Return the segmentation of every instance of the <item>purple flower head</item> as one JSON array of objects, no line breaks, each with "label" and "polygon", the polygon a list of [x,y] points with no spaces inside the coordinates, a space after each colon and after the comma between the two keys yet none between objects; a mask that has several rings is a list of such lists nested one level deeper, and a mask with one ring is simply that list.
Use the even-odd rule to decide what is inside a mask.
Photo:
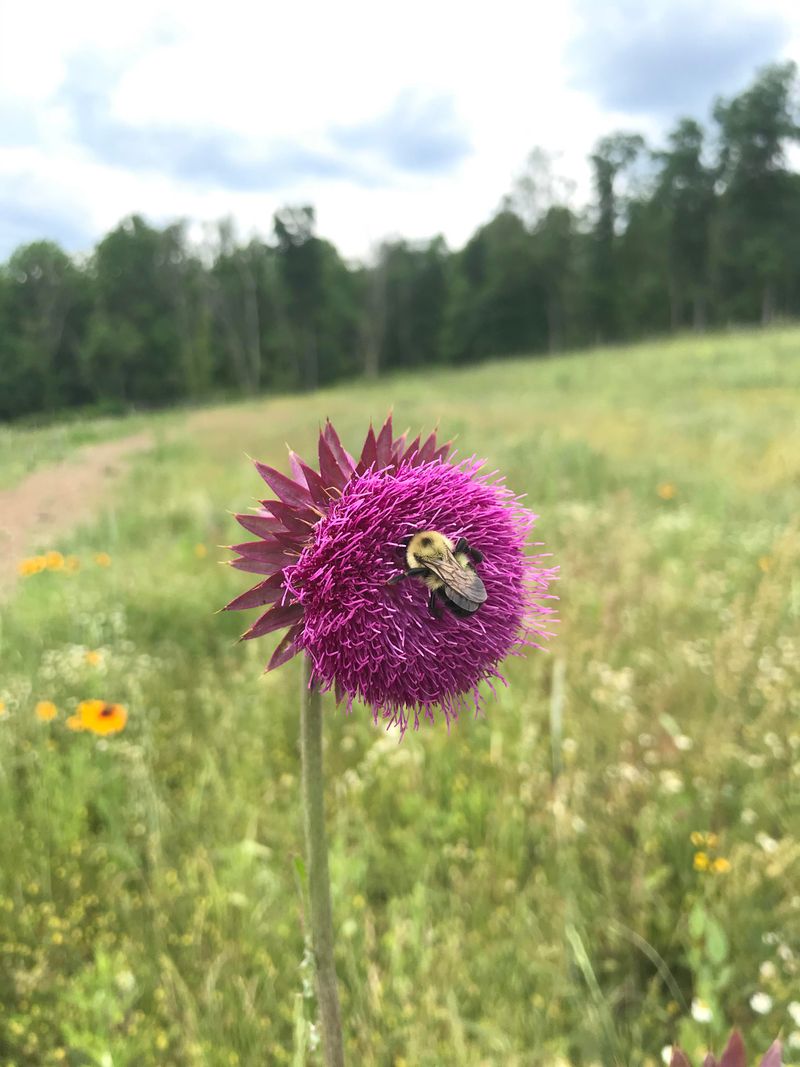
[{"label": "purple flower head", "polygon": [[[371,427],[358,462],[347,454],[329,422],[319,436],[319,469],[310,468],[291,453],[292,479],[258,463],[256,467],[279,499],[264,501],[254,515],[238,515],[237,520],[260,540],[231,547],[241,555],[232,565],[267,577],[227,606],[234,609],[272,605],[243,636],[246,640],[289,626],[267,667],[272,670],[302,650],[312,659],[314,681],[351,707],[354,698],[364,701],[380,717],[405,729],[412,716],[416,728],[421,715],[432,720],[438,706],[449,723],[468,702],[480,708],[479,682],[502,678],[497,668],[501,659],[545,638],[552,609],[541,605],[555,571],[524,552],[535,518],[499,479],[482,473],[480,460],[449,461],[450,443],[438,447],[434,433],[424,443],[393,437],[390,416],[376,437]],[[432,530],[442,533],[455,545],[463,538],[475,554],[469,564],[485,585],[486,601],[466,619],[444,609],[432,615],[427,586],[416,577],[392,585],[406,570],[406,543],[416,533]]]}]

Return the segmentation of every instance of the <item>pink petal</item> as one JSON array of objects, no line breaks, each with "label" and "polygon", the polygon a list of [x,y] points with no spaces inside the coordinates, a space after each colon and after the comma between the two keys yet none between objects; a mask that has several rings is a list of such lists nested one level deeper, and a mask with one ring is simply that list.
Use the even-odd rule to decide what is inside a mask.
[{"label": "pink petal", "polygon": [[392,416],[389,414],[378,436],[376,444],[376,455],[378,468],[384,468],[390,464],[392,452],[391,447],[393,438],[392,433]]},{"label": "pink petal", "polygon": [[742,1038],[738,1031],[734,1030],[731,1035],[719,1061],[719,1067],[746,1067],[746,1053]]},{"label": "pink petal", "polygon": [[244,514],[236,514],[235,518],[238,523],[251,533],[257,536],[264,537],[270,535],[281,528],[281,521],[268,515],[246,513]]},{"label": "pink petal", "polygon": [[319,520],[319,514],[307,508],[296,508],[279,501],[265,501],[265,506],[286,530],[295,533],[306,536],[309,534],[311,527]]},{"label": "pink petal", "polygon": [[432,432],[420,449],[417,463],[429,462],[433,459],[436,449],[436,433]]},{"label": "pink petal", "polygon": [[717,1062],[715,1058],[711,1052],[708,1052],[703,1061],[702,1067],[718,1067]]},{"label": "pink petal", "polygon": [[418,435],[411,443],[403,454],[400,460],[400,463],[410,463],[413,458],[419,449],[421,437]]},{"label": "pink petal", "polygon": [[682,1051],[678,1047],[673,1047],[672,1054],[669,1067],[691,1067],[690,1063]]},{"label": "pink petal", "polygon": [[230,566],[235,569],[250,573],[266,575],[273,575],[277,571],[282,571],[289,561],[285,558],[279,563],[263,561],[254,559],[243,558],[230,561]]},{"label": "pink petal", "polygon": [[312,502],[310,494],[306,488],[272,468],[259,462],[255,463],[258,473],[282,501],[295,506],[306,507],[310,506]]},{"label": "pink petal", "polygon": [[302,463],[302,470],[314,504],[319,511],[326,513],[330,505],[330,496],[326,489],[322,479],[316,471]]},{"label": "pink petal", "polygon": [[298,639],[302,631],[302,624],[298,623],[290,629],[282,639],[276,648],[267,666],[266,671],[268,672],[280,666],[289,660],[300,651],[300,647],[298,643]]},{"label": "pink petal", "polygon": [[355,467],[355,463],[343,447],[338,435],[331,423],[327,421],[323,433],[328,444],[340,468],[346,475],[348,479],[351,475]]},{"label": "pink petal", "polygon": [[776,1040],[770,1047],[761,1062],[760,1067],[782,1067],[782,1047],[780,1041]]},{"label": "pink petal", "polygon": [[365,470],[377,462],[377,442],[372,425],[370,425],[368,433],[365,440],[360,459],[359,468],[357,468],[361,471]]},{"label": "pink petal", "polygon": [[247,640],[255,638],[293,624],[303,618],[303,608],[301,604],[293,604],[279,605],[270,609],[260,617],[242,637],[241,640]]},{"label": "pink petal", "polygon": [[275,602],[282,597],[284,576],[282,571],[279,571],[237,597],[225,606],[225,610],[241,610],[256,607]]},{"label": "pink petal", "polygon": [[271,535],[269,540],[265,539],[253,542],[245,542],[240,544],[229,546],[230,550],[236,552],[244,558],[258,560],[265,562],[277,562],[283,566],[291,562],[295,562],[299,551],[299,547],[293,555],[287,553],[284,547],[276,542]]},{"label": "pink petal", "polygon": [[348,479],[348,475],[340,468],[332,451],[324,437],[321,433],[318,444],[319,467],[322,483],[327,488],[343,489]]}]

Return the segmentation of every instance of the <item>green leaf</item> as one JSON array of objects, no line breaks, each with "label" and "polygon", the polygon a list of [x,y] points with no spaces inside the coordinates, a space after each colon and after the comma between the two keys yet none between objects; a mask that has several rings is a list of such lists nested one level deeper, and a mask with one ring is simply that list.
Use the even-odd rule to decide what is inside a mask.
[{"label": "green leaf", "polygon": [[706,946],[710,960],[715,964],[720,964],[727,958],[728,952],[728,941],[724,931],[718,922],[710,917],[706,918]]},{"label": "green leaf", "polygon": [[689,915],[688,924],[690,934],[693,939],[700,939],[703,935],[706,925],[706,913],[704,907],[699,902],[694,905]]}]

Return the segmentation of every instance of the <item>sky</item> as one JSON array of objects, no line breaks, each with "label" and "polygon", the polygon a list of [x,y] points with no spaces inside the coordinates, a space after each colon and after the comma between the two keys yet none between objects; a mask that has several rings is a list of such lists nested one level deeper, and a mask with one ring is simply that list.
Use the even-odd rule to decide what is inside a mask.
[{"label": "sky", "polygon": [[561,4],[502,0],[479,4],[407,0],[402,6],[347,0],[184,2],[88,2],[24,4],[0,0],[0,261],[22,242],[53,238],[70,252],[83,253],[126,215],[139,212],[156,225],[186,218],[199,241],[216,220],[230,216],[241,236],[270,235],[272,214],[284,204],[314,204],[319,230],[350,259],[368,259],[382,239],[399,236],[419,241],[441,233],[455,249],[492,216],[536,145],[554,156],[556,170],[574,184],[576,207],[589,196],[588,154],[597,138],[618,128],[639,130],[655,145],[681,113],[708,120],[713,99],[745,89],[759,66],[781,58],[800,58],[800,4],[792,0],[563,0]]}]

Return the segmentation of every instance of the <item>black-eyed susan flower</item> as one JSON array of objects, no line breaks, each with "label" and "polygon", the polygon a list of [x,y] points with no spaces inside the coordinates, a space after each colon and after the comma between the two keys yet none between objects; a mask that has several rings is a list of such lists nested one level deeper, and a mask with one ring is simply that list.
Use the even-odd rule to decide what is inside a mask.
[{"label": "black-eyed susan flower", "polygon": [[56,705],[51,701],[39,701],[35,707],[35,714],[38,719],[43,722],[49,722],[56,718],[58,713]]},{"label": "black-eyed susan flower", "polygon": [[119,704],[112,704],[96,699],[81,701],[78,707],[78,712],[83,728],[99,735],[105,735],[119,732],[124,729],[127,721],[127,709]]}]

